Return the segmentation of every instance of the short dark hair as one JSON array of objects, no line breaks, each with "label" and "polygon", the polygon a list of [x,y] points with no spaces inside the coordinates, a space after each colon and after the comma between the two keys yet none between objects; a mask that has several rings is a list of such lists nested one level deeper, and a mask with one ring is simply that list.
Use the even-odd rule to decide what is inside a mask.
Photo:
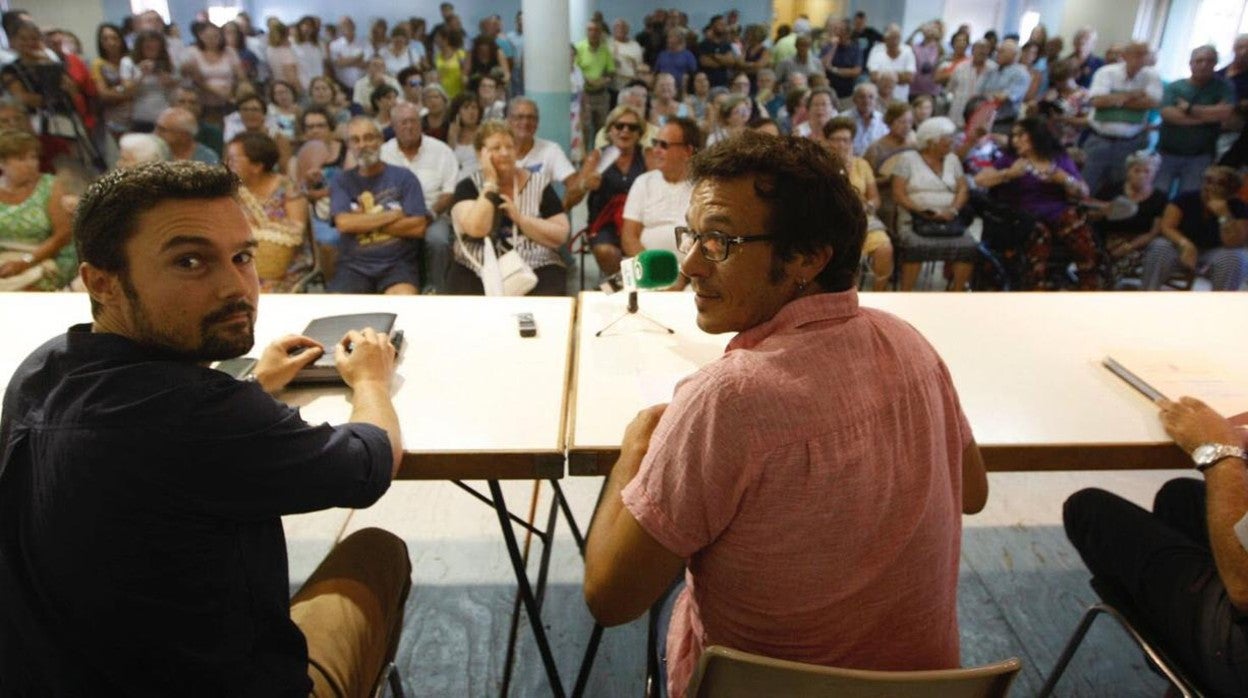
[{"label": "short dark hair", "polygon": [[370,104],[374,113],[378,111],[380,101],[390,94],[397,95],[398,91],[391,85],[384,83],[373,89],[370,95]]},{"label": "short dark hair", "polygon": [[828,120],[823,127],[823,134],[825,138],[830,138],[833,133],[842,130],[848,130],[852,138],[857,132],[856,122],[852,117],[844,116],[837,116]]},{"label": "short dark hair", "polygon": [[778,280],[779,266],[799,253],[811,253],[826,247],[832,247],[832,258],[814,279],[824,291],[842,291],[854,287],[866,229],[866,216],[859,197],[841,171],[841,166],[826,148],[810,139],[771,136],[751,131],[745,132],[720,142],[695,156],[691,162],[691,178],[695,183],[705,180],[726,181],[754,177],[754,192],[769,205],[767,231],[776,237],[773,247],[773,281]]},{"label": "short dark hair", "polygon": [[152,163],[108,172],[93,183],[82,196],[74,217],[73,236],[78,258],[98,269],[121,274],[129,271],[123,245],[136,232],[139,217],[167,200],[207,200],[237,196],[239,179],[224,167],[189,161]]},{"label": "short dark hair", "polygon": [[[1021,129],[1028,135],[1032,148],[1038,156],[1048,159],[1053,159],[1065,151],[1050,121],[1042,116],[1031,116],[1016,121],[1015,128]],[[1011,141],[1011,150],[1013,145]]]},{"label": "short dark hair", "polygon": [[334,116],[325,107],[316,105],[310,105],[303,110],[299,116],[298,124],[300,132],[306,130],[305,124],[307,116],[311,114],[321,115],[326,120],[328,127],[332,130],[336,128],[337,122]]},{"label": "short dark hair", "polygon": [[256,93],[252,92],[244,95],[236,100],[235,105],[236,109],[241,109],[242,106],[248,103],[254,102],[260,105],[262,112],[267,114],[268,108],[265,99]]},{"label": "short dark hair", "polygon": [[280,157],[277,145],[273,138],[266,134],[245,132],[237,135],[230,141],[231,144],[236,143],[240,144],[248,160],[262,165],[266,172],[272,172]]},{"label": "short dark hair", "polygon": [[680,128],[682,132],[682,140],[696,151],[701,149],[703,142],[703,138],[701,130],[697,123],[694,119],[687,117],[668,117],[664,125],[674,125]]}]

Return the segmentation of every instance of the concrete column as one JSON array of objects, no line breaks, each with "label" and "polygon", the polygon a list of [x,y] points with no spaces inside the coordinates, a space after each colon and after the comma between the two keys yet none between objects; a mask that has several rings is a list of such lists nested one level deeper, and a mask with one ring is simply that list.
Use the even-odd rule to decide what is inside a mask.
[{"label": "concrete column", "polygon": [[571,68],[569,23],[563,20],[569,16],[569,0],[521,0],[524,25],[524,73],[525,95],[535,101],[540,111],[539,136],[557,143],[566,149],[570,143],[570,78]]}]

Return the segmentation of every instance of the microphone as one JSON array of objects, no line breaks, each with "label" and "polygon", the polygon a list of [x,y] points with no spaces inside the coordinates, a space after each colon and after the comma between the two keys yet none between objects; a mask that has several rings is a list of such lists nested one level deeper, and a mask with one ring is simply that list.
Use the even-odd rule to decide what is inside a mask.
[{"label": "microphone", "polygon": [[599,288],[609,294],[624,290],[631,293],[640,290],[664,288],[676,282],[679,274],[679,265],[675,253],[667,250],[645,250],[636,256],[622,260],[620,271],[604,280]]}]

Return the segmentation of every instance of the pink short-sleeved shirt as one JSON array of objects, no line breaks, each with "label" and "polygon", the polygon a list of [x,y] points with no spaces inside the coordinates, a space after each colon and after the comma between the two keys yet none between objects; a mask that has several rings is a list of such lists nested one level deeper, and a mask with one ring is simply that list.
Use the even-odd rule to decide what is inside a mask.
[{"label": "pink short-sleeved shirt", "polygon": [[961,529],[962,453],[973,438],[946,366],[917,330],[891,314],[859,307],[856,290],[812,295],[789,303],[772,319],[735,337],[722,357],[682,382],[656,430],[638,474],[622,493],[624,505],[658,542],[689,561],[685,590],[676,603],[668,636],[668,678],[671,695],[682,696],[703,648],[715,644],[778,658],[860,669],[911,670],[954,668],[960,664],[956,598]]}]

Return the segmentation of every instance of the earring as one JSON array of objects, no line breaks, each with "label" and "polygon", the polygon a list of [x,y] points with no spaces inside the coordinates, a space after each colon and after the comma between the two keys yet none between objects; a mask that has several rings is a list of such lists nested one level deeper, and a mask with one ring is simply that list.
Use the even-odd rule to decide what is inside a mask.
[{"label": "earring", "polygon": [[804,279],[799,278],[796,283],[798,291],[804,291],[806,287],[808,282]]}]

